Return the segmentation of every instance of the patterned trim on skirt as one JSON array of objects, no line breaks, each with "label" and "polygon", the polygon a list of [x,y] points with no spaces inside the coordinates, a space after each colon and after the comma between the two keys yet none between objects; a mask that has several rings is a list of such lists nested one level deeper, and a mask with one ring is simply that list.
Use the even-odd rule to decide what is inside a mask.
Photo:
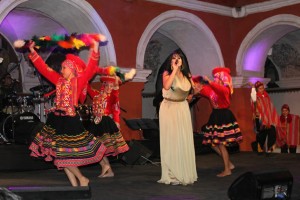
[{"label": "patterned trim on skirt", "polygon": [[235,117],[231,111],[232,110],[226,109],[213,109],[207,124],[206,125],[203,131],[204,133],[203,144],[210,144],[214,146],[220,144],[227,145],[230,143],[236,142],[240,142],[242,139],[242,135],[238,124]]},{"label": "patterned trim on skirt", "polygon": [[129,150],[129,146],[127,144],[116,124],[111,117],[107,116],[103,116],[101,122],[98,124],[92,123],[89,129],[91,133],[92,133],[99,138],[101,142],[105,145],[107,149],[105,153],[105,156],[116,156]]},{"label": "patterned trim on skirt", "polygon": [[84,129],[81,121],[79,116],[77,114],[75,117],[67,116],[58,116],[53,113],[49,113],[46,124],[40,132],[38,132],[34,139],[29,148],[31,151],[31,156],[36,157],[43,157],[45,161],[54,161],[54,165],[56,165],[58,169],[71,166],[82,166],[100,162],[107,148],[101,142],[101,141],[88,131]]}]

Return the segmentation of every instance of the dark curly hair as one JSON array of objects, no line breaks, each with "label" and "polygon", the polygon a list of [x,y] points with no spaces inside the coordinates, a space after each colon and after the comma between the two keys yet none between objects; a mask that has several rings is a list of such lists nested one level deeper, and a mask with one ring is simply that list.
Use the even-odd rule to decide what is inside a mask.
[{"label": "dark curly hair", "polygon": [[189,67],[188,62],[184,53],[179,49],[176,50],[168,57],[167,62],[163,63],[166,65],[164,67],[166,72],[167,70],[169,74],[172,72],[171,65],[171,61],[173,57],[174,54],[179,55],[182,60],[182,67],[181,72],[182,70],[183,75],[189,79],[191,78],[191,75]]},{"label": "dark curly hair", "polygon": [[189,81],[191,77],[189,65],[185,55],[182,51],[181,49],[177,49],[170,54],[164,62],[159,69],[155,87],[156,91],[155,94],[156,94],[154,99],[153,100],[153,106],[157,107],[156,108],[156,114],[158,115],[160,104],[163,99],[162,94],[162,75],[164,71],[168,71],[169,75],[172,71],[171,66],[171,61],[174,54],[178,54],[181,57],[182,61],[183,70],[182,71],[183,75],[187,77]]}]

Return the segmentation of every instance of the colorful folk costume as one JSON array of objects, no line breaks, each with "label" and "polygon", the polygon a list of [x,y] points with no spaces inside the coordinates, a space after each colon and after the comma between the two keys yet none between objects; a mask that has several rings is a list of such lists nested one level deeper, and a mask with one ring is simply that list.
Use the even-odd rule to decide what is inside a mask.
[{"label": "colorful folk costume", "polygon": [[[259,81],[257,81],[252,89],[251,94],[251,105],[253,113],[254,125],[256,133],[256,140],[259,145],[258,150],[259,153],[264,151],[267,153],[272,153],[276,140],[276,128],[278,124],[279,117],[273,104],[267,92],[265,91],[263,83]],[[267,145],[265,145],[267,139]]]},{"label": "colorful folk costume", "polygon": [[230,69],[223,67],[219,67],[213,69],[212,73],[215,79],[221,80],[223,84],[216,83],[215,81],[208,82],[208,84],[204,84],[202,89],[200,91],[200,95],[208,98],[213,108],[212,112],[206,125],[203,131],[204,135],[203,144],[208,144],[214,146],[221,145],[227,146],[231,143],[236,142],[240,142],[242,139],[242,135],[237,121],[231,110],[229,109],[230,105],[230,99],[233,92],[233,88],[230,73]]},{"label": "colorful folk costume", "polygon": [[33,157],[43,157],[46,161],[50,161],[54,160],[54,164],[59,169],[82,166],[92,164],[100,161],[104,155],[106,148],[99,139],[98,139],[84,128],[76,109],[80,95],[85,87],[88,80],[92,78],[96,69],[99,58],[99,53],[92,52],[85,70],[85,63],[78,57],[71,54],[67,54],[66,59],[62,64],[62,68],[65,67],[71,69],[76,76],[70,79],[67,79],[46,65],[40,56],[36,52],[32,52],[29,57],[38,71],[52,83],[56,85],[55,107],[51,109],[45,125],[39,133],[35,137],[29,148]]},{"label": "colorful folk costume", "polygon": [[[277,128],[277,144],[281,149],[281,153],[288,153],[288,151],[291,153],[296,153],[297,147],[300,143],[299,122],[299,115],[296,115],[290,114],[290,109],[288,105],[284,104],[281,109],[282,111],[280,118],[279,126]],[[284,114],[284,110],[286,110],[287,114]]]},{"label": "colorful folk costume", "polygon": [[129,147],[123,137],[120,130],[120,116],[119,93],[119,85],[123,82],[116,76],[103,76],[100,78],[101,86],[100,90],[92,89],[90,85],[88,87],[88,93],[93,100],[92,108],[93,112],[94,120],[89,129],[95,136],[99,137],[101,142],[105,145],[107,149],[104,156],[116,156],[129,150]]},{"label": "colorful folk costume", "polygon": [[136,69],[131,69],[129,73],[123,74],[119,72],[115,74],[119,76],[102,76],[100,80],[102,84],[100,90],[94,90],[88,85],[88,94],[92,97],[93,101],[93,116],[94,120],[90,127],[90,131],[96,135],[103,142],[107,149],[103,158],[100,163],[102,169],[101,174],[97,177],[102,178],[107,178],[114,177],[114,173],[110,164],[109,160],[106,156],[116,156],[129,150],[129,147],[125,141],[120,131],[120,119],[119,90],[119,86],[122,82],[121,80],[125,81],[133,78],[136,72]]}]

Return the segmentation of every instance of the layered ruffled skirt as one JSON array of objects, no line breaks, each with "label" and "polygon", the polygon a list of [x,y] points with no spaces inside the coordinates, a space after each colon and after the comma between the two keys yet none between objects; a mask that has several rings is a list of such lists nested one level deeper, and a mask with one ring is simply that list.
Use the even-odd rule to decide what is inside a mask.
[{"label": "layered ruffled skirt", "polygon": [[214,146],[217,145],[222,144],[226,146],[234,142],[240,142],[242,139],[242,134],[236,119],[231,110],[227,109],[213,109],[207,124],[206,125],[203,131],[204,136],[202,144],[210,144]]},{"label": "layered ruffled skirt", "polygon": [[119,129],[116,124],[111,117],[107,116],[103,116],[101,122],[98,124],[92,123],[89,128],[89,131],[99,138],[101,142],[105,145],[107,149],[105,153],[105,156],[116,156],[129,150],[129,146],[128,146]]},{"label": "layered ruffled skirt", "polygon": [[91,164],[99,162],[103,158],[106,148],[104,144],[102,144],[100,140],[84,128],[84,127],[80,119],[79,114],[73,117],[69,116],[58,116],[53,113],[49,113],[46,124],[44,126],[41,131],[37,133],[29,147],[31,151],[31,156],[36,157],[42,157],[46,161],[54,161],[54,165],[59,169],[66,167],[75,166],[77,167]]}]

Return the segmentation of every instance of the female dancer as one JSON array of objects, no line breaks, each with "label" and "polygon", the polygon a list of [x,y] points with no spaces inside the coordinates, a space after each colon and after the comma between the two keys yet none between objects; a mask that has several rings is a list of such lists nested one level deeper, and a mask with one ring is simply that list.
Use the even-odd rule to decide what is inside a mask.
[{"label": "female dancer", "polygon": [[119,92],[119,86],[123,82],[120,80],[127,81],[132,79],[136,72],[134,68],[128,73],[122,74],[117,72],[118,76],[102,76],[100,79],[101,85],[100,90],[96,90],[91,88],[91,86],[88,86],[88,94],[92,97],[93,101],[92,107],[94,120],[89,129],[95,136],[99,137],[100,141],[107,147],[104,158],[100,162],[102,169],[102,173],[97,177],[103,178],[110,177],[114,177],[114,173],[107,157],[110,156],[116,156],[129,150],[129,147],[125,141],[121,133],[120,128],[120,115]]},{"label": "female dancer", "polygon": [[63,169],[67,176],[72,186],[88,186],[90,180],[83,175],[77,167],[89,164],[99,162],[103,157],[106,147],[96,138],[92,134],[85,130],[79,116],[76,112],[79,97],[88,80],[93,76],[99,60],[99,42],[93,40],[93,45],[91,46],[90,59],[85,70],[85,64],[79,57],[72,54],[67,54],[65,59],[62,64],[61,74],[57,73],[53,69],[49,68],[35,50],[35,43],[31,42],[29,46],[30,53],[29,57],[39,72],[51,82],[56,85],[55,107],[51,109],[45,125],[39,133],[35,137],[29,148],[33,157],[43,157],[46,161],[50,161],[54,160],[54,165],[59,169]]},{"label": "female dancer", "polygon": [[212,73],[215,81],[211,81],[208,77],[204,76],[203,78],[206,84],[198,84],[202,81],[197,81],[194,78],[195,86],[195,91],[200,93],[201,96],[207,97],[210,101],[213,107],[209,120],[204,129],[204,135],[203,144],[210,144],[215,151],[222,157],[224,164],[224,170],[216,176],[221,177],[231,175],[231,170],[235,167],[232,163],[229,158],[229,154],[226,147],[229,143],[234,142],[238,142],[242,140],[242,137],[239,126],[231,110],[229,109],[230,105],[230,99],[233,92],[232,81],[231,82],[230,69],[223,67],[219,67],[214,69],[213,69]]}]

